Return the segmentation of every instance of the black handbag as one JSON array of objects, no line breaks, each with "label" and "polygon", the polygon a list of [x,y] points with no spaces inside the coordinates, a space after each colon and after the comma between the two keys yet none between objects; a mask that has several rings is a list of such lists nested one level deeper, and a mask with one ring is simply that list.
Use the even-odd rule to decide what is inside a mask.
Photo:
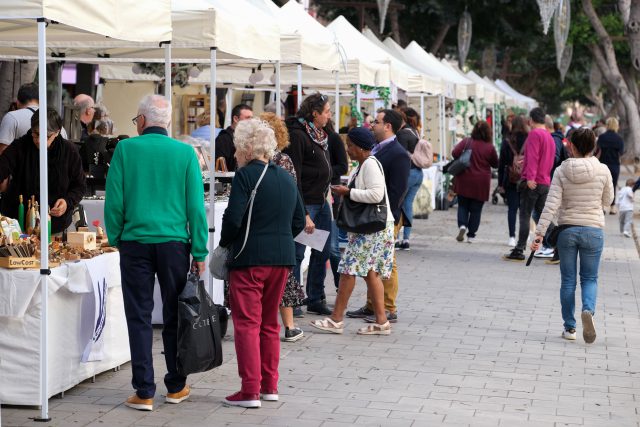
[{"label": "black handbag", "polygon": [[[347,196],[344,197],[339,209],[336,222],[338,227],[344,231],[361,234],[370,234],[385,230],[387,221],[387,203],[386,184],[382,200],[378,203],[374,203],[370,204],[353,201]],[[354,188],[356,177],[360,170],[359,168],[349,184],[349,188]],[[385,173],[378,161],[374,158],[383,173]]]},{"label": "black handbag", "polygon": [[575,225],[563,224],[565,225],[560,225],[553,228],[546,240],[549,247],[556,248],[557,246],[558,240],[561,232],[569,228],[575,227]]},{"label": "black handbag", "polygon": [[470,166],[472,150],[469,146],[471,142],[470,137],[465,144],[465,148],[461,155],[456,159],[452,160],[443,167],[443,172],[455,176],[459,175],[466,170]]}]

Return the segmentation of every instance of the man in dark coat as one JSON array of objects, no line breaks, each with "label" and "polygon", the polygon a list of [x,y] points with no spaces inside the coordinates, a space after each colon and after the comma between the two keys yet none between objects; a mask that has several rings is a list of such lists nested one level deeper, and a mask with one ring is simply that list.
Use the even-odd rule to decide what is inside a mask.
[{"label": "man in dark coat", "polygon": [[238,104],[232,110],[232,122],[230,126],[220,132],[215,141],[215,153],[216,159],[221,157],[225,159],[226,166],[228,171],[236,171],[235,147],[233,141],[235,127],[239,121],[253,118],[253,112],[251,107],[245,104]]},{"label": "man in dark coat", "polygon": [[[411,161],[408,152],[398,141],[396,134],[401,128],[403,119],[397,111],[391,110],[384,110],[378,113],[373,125],[374,134],[378,142],[371,153],[376,157],[382,165],[385,176],[385,180],[387,188],[387,193],[395,224],[394,236],[397,235],[405,219],[402,208],[403,202],[407,192]],[[398,291],[398,276],[396,259],[394,254],[392,273],[388,280],[383,280],[384,290],[385,309],[390,313],[386,317],[393,323],[397,322],[397,309],[396,302]],[[358,310],[347,312],[347,317],[358,318],[364,318],[368,321],[376,322],[370,299],[366,305]]]}]

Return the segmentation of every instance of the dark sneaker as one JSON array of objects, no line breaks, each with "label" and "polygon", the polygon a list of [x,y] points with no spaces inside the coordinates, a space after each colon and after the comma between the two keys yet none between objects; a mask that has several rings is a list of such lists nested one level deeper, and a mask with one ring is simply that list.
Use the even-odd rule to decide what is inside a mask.
[{"label": "dark sneaker", "polygon": [[357,310],[352,311],[348,311],[346,312],[346,316],[350,318],[365,318],[372,315],[376,314],[365,306]]},{"label": "dark sneaker", "polygon": [[515,248],[510,253],[503,256],[504,261],[505,260],[510,261],[520,262],[525,260],[525,256],[523,252],[519,249]]},{"label": "dark sneaker", "polygon": [[318,302],[320,303],[308,304],[307,307],[307,312],[310,313],[327,316],[332,314],[332,312],[324,302]]},{"label": "dark sneaker", "polygon": [[583,338],[586,343],[590,344],[594,342],[596,338],[595,326],[592,313],[588,311],[583,311],[581,315],[582,322],[583,326]]},{"label": "dark sneaker", "polygon": [[400,249],[401,241],[397,240],[396,240],[394,245],[395,249]]},{"label": "dark sneaker", "polygon": [[304,318],[304,313],[301,307],[294,307],[293,312],[293,316],[296,318]]},{"label": "dark sneaker", "polygon": [[402,241],[397,248],[400,250],[410,250],[410,244],[409,242],[405,240],[406,241]]},{"label": "dark sneaker", "polygon": [[283,340],[286,342],[295,342],[302,338],[303,338],[304,334],[302,330],[301,329],[296,327],[297,328],[285,328],[285,332]]},{"label": "dark sneaker", "polygon": [[[393,323],[397,323],[398,319],[397,314],[397,312],[394,313],[386,312],[386,314],[388,322]],[[364,321],[368,323],[377,323],[377,321],[375,315],[371,315],[373,316],[368,316],[364,318]]]},{"label": "dark sneaker", "polygon": [[552,259],[545,261],[545,264],[556,265],[560,263],[559,252],[556,250],[555,249]]}]

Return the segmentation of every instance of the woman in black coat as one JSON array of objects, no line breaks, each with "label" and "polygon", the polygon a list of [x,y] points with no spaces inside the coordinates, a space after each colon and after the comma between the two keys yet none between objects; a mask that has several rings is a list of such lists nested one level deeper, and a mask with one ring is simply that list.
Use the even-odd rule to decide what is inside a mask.
[{"label": "woman in black coat", "polygon": [[612,175],[614,191],[614,200],[610,212],[613,216],[617,211],[615,203],[618,181],[620,172],[620,159],[624,151],[624,143],[621,137],[618,133],[619,125],[617,118],[610,117],[606,122],[607,130],[597,139],[597,152],[600,162],[606,165],[609,169]]},{"label": "woman in black coat", "polygon": [[[47,130],[46,141],[48,148],[48,174],[49,202],[52,234],[62,233],[71,223],[74,209],[81,201],[86,189],[86,183],[81,158],[75,146],[61,137],[62,120],[55,110],[49,109],[47,113]],[[18,218],[19,196],[23,196],[25,201],[33,195],[37,201],[40,197],[39,148],[39,114],[32,115],[31,124],[31,129],[28,133],[14,141],[4,152],[0,158],[0,183],[11,177],[6,193],[2,195],[1,206],[3,215],[13,218]]]},{"label": "woman in black coat", "polygon": [[[305,232],[310,233],[317,229],[331,232],[332,226],[331,206],[327,201],[328,193],[332,177],[332,170],[327,131],[323,130],[332,116],[328,96],[317,93],[307,97],[303,102],[296,116],[288,118],[286,122],[291,143],[283,152],[291,158],[297,175],[298,187],[306,210],[306,221]],[[331,236],[329,236],[322,251],[312,249],[307,278],[307,311],[321,315],[331,314],[331,310],[327,307],[324,286],[326,274],[326,262],[330,256],[330,248]],[[296,242],[296,258],[297,262],[294,272],[296,279],[300,281],[300,267],[304,258],[305,246]]]}]

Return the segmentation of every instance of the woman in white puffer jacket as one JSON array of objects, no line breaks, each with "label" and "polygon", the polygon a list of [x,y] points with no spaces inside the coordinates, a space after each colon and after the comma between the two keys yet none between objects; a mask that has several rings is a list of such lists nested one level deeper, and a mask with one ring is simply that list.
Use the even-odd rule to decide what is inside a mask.
[{"label": "woman in white puffer jacket", "polygon": [[605,222],[604,209],[610,206],[614,197],[611,173],[608,168],[592,156],[596,141],[595,133],[587,128],[580,128],[572,134],[569,148],[574,158],[566,159],[555,172],[543,212],[536,230],[536,236],[531,248],[537,250],[550,223],[557,217],[558,231],[557,248],[560,257],[561,283],[560,295],[564,325],[563,338],[570,340],[576,340],[575,295],[578,267],[577,258],[580,257],[580,269],[579,274],[582,293],[582,309],[583,337],[586,343],[594,343],[596,335],[593,317],[595,313],[599,264],[604,244],[604,228]]}]

